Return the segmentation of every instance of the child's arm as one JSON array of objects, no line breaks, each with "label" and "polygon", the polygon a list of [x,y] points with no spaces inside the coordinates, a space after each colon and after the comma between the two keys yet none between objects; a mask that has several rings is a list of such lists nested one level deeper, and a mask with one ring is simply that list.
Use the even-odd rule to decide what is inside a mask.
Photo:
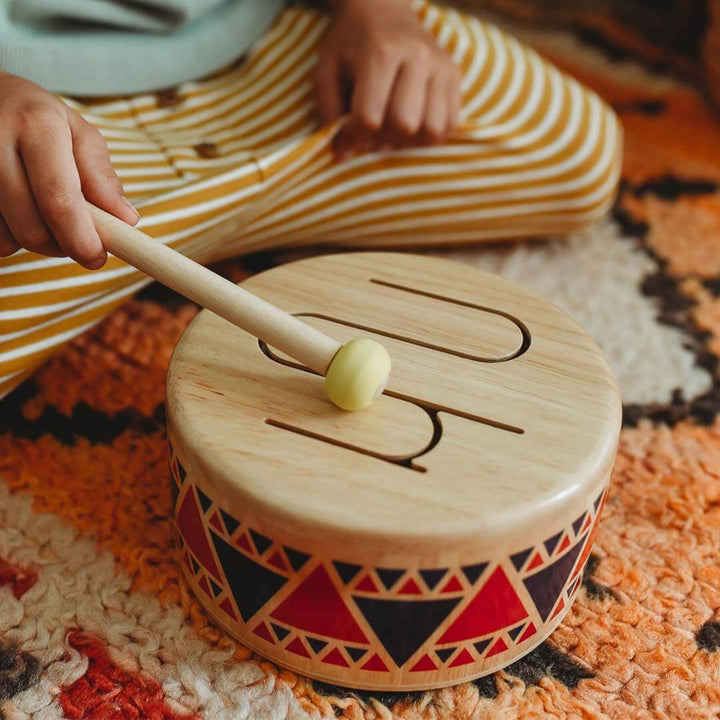
[{"label": "child's arm", "polygon": [[10,256],[21,247],[33,252],[51,256],[70,256],[85,267],[92,269],[100,267],[106,261],[106,254],[82,197],[134,225],[139,217],[123,196],[122,185],[112,167],[105,142],[99,132],[59,99],[32,82],[0,72],[0,257]]},{"label": "child's arm", "polygon": [[410,0],[330,0],[334,16],[320,50],[315,76],[316,101],[323,122],[331,122],[347,112],[350,116],[336,142],[337,155],[344,157],[382,146],[442,140],[457,122],[460,105],[460,72],[449,56],[424,29],[411,7]]}]

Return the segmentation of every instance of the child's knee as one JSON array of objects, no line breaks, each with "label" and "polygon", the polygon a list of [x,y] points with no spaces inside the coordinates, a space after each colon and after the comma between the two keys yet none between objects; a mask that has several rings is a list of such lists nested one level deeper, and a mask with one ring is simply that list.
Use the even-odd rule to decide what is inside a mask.
[{"label": "child's knee", "polygon": [[577,194],[569,197],[568,209],[575,211],[576,219],[575,225],[579,230],[591,226],[603,217],[613,206],[617,193],[621,170],[623,146],[623,134],[621,122],[614,111],[604,102],[600,101],[596,106],[599,117],[588,123],[585,140],[589,147],[589,159],[577,167],[571,182],[577,189]]}]

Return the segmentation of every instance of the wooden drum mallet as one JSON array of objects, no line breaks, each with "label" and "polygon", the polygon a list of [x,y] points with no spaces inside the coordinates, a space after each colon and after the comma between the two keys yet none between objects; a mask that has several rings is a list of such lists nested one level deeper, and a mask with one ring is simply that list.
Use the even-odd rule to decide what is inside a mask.
[{"label": "wooden drum mallet", "polygon": [[106,249],[119,258],[261,340],[285,353],[325,378],[325,389],[330,400],[344,410],[359,410],[368,406],[385,389],[391,366],[389,355],[381,343],[365,338],[356,338],[343,344],[260,298],[252,294],[165,245],[153,240],[143,233],[106,212],[88,203],[94,223]]}]

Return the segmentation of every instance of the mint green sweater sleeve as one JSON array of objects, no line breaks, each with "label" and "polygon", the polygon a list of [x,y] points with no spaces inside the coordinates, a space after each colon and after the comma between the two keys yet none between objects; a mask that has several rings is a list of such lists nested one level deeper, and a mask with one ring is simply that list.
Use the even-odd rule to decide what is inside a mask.
[{"label": "mint green sweater sleeve", "polygon": [[123,0],[0,0],[0,70],[32,80],[51,91],[76,96],[95,96],[133,94],[161,89],[204,76],[230,63],[242,55],[270,26],[283,4],[282,0]]}]

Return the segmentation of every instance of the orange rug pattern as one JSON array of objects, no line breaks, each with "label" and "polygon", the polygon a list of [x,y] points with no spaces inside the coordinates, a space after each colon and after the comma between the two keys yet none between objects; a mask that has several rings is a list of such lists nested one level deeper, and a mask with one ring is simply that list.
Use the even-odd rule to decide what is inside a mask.
[{"label": "orange rug pattern", "polygon": [[[618,66],[554,42],[539,49],[604,95],[619,112],[627,132],[623,187],[607,231],[631,247],[653,267],[632,290],[654,304],[657,324],[671,327],[708,382],[700,391],[686,392],[684,377],[665,378],[675,390],[669,398],[626,397],[625,427],[608,500],[579,598],[558,630],[534,652],[495,676],[434,692],[395,695],[351,692],[314,682],[271,665],[224,636],[208,621],[182,579],[172,542],[164,412],[164,376],[174,344],[198,308],[154,284],[70,346],[0,404],[0,716],[4,718],[189,718],[304,718],[463,720],[467,718],[717,718],[720,708],[720,368],[720,122],[695,88],[623,64]],[[218,270],[235,280],[289,258],[266,254],[223,264]],[[654,357],[641,357],[642,373],[654,373]],[[588,287],[590,305],[605,302]]]}]

